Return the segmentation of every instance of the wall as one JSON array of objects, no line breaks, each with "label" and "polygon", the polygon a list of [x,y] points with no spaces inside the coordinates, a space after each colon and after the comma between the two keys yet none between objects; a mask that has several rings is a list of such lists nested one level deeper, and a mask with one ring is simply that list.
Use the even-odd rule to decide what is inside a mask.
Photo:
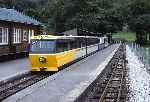
[{"label": "wall", "polygon": [[[34,34],[37,35],[39,35],[41,33],[41,29],[40,31],[41,27],[40,26],[36,26],[23,24],[11,22],[0,21],[0,27],[4,27],[8,28],[9,32],[9,38],[8,42],[9,41],[7,45],[0,45],[0,56],[4,54],[13,53],[27,51],[28,47],[28,43],[29,45],[28,41],[29,33],[28,31],[29,29],[34,30]],[[13,41],[13,28],[18,28],[22,29],[21,32],[21,43],[18,43],[14,44]],[[27,40],[23,40],[23,30],[27,30]]]}]

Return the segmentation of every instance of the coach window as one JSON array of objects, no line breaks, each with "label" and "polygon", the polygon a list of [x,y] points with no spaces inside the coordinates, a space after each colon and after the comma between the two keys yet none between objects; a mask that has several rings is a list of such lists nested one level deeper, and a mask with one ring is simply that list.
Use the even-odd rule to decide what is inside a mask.
[{"label": "coach window", "polygon": [[83,45],[84,39],[82,38],[76,38],[76,42],[77,46],[76,44],[77,48],[81,48],[84,47],[84,43]]},{"label": "coach window", "polygon": [[0,27],[0,45],[8,44],[8,28],[6,28]]},{"label": "coach window", "polygon": [[70,42],[70,47],[71,51],[72,49],[76,49],[77,47],[77,43],[74,41],[76,40]]},{"label": "coach window", "polygon": [[62,46],[63,51],[67,51],[68,49],[68,44],[70,43],[64,42],[63,41]]},{"label": "coach window", "polygon": [[104,43],[107,43],[108,41],[108,39],[106,38],[104,38]]},{"label": "coach window", "polygon": [[62,44],[61,40],[57,40],[56,48],[56,52],[59,53],[64,51],[63,46],[63,42]]},{"label": "coach window", "polygon": [[57,42],[56,47],[57,45],[56,50],[57,54],[58,53],[62,52],[67,51],[69,46],[68,47],[69,42],[68,44],[67,40],[57,40]]},{"label": "coach window", "polygon": [[99,38],[99,42],[101,45],[101,38]]},{"label": "coach window", "polygon": [[[86,39],[84,37],[82,40],[82,44],[81,42],[82,46],[80,47],[85,47],[86,45]],[[87,42],[88,42],[88,41],[87,40]]]},{"label": "coach window", "polygon": [[28,43],[30,43],[31,36],[34,36],[34,30],[29,29],[28,36]]},{"label": "coach window", "polygon": [[90,46],[92,42],[90,41],[93,41],[89,38],[87,38],[87,42],[86,42],[88,47],[89,46]]},{"label": "coach window", "polygon": [[102,36],[101,40],[101,44],[105,43],[104,42],[104,38]]}]

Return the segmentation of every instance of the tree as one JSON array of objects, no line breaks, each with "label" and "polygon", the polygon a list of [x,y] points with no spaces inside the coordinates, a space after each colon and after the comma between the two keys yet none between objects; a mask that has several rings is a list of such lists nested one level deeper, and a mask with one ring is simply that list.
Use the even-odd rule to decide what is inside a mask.
[{"label": "tree", "polygon": [[131,30],[136,32],[137,42],[141,44],[146,44],[148,39],[147,37],[149,36],[150,37],[149,33],[150,35],[150,14],[143,14],[145,15],[141,15],[136,18],[132,19],[130,22],[130,26]]},{"label": "tree", "polygon": [[150,20],[150,1],[148,0],[133,0],[128,3],[129,9],[130,18],[128,22],[128,24],[131,30],[135,32],[136,32],[137,42],[141,44],[145,44],[147,43],[147,39],[149,38],[147,38],[149,34]]},{"label": "tree", "polygon": [[16,0],[0,0],[0,7],[13,8],[16,2]]},{"label": "tree", "polygon": [[[23,12],[28,15],[40,21],[44,24],[45,24],[46,30],[49,32],[63,32],[63,31],[78,27],[79,28],[85,29],[85,28],[93,32],[104,32],[102,33],[110,32],[114,32],[122,29],[122,26],[126,23],[127,23],[129,17],[128,15],[129,7],[131,8],[134,7],[135,3],[131,2],[126,2],[129,0],[0,0],[0,6],[8,7],[12,7],[12,6],[16,9]],[[132,14],[132,12],[129,13]]]},{"label": "tree", "polygon": [[128,3],[130,15],[133,17],[139,16],[145,14],[149,14],[150,12],[150,1],[148,0],[131,0],[133,1],[129,1]]}]

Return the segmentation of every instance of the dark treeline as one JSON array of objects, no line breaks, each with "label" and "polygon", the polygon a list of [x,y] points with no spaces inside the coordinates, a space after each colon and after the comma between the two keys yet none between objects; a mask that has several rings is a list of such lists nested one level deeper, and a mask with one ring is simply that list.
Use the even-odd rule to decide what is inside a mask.
[{"label": "dark treeline", "polygon": [[142,43],[147,43],[150,38],[149,34],[150,32],[150,0],[0,0],[0,7],[13,8],[35,18],[36,19],[40,21],[45,25],[45,29],[49,32],[61,32],[74,28],[81,28],[88,29],[89,31],[105,33],[110,32],[112,33],[117,31],[121,31],[123,27],[128,27],[129,30],[132,31],[136,32],[137,36],[137,42]]}]

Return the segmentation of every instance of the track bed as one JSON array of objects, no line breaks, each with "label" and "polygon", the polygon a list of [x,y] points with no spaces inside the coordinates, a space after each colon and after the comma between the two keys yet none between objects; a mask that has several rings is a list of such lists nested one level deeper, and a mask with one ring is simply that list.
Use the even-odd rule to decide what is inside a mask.
[{"label": "track bed", "polygon": [[125,45],[121,45],[119,49],[116,53],[112,59],[103,71],[99,76],[87,89],[76,101],[77,102],[125,102],[126,100],[126,93],[127,95],[126,86],[126,81],[125,77],[126,73],[126,64],[125,55],[126,57],[125,50]]}]

